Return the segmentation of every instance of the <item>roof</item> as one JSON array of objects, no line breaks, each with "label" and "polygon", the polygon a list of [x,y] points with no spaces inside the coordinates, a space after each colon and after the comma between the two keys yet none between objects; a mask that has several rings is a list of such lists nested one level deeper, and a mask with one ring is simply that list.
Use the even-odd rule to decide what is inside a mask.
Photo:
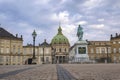
[{"label": "roof", "polygon": [[45,47],[50,47],[50,43],[49,45],[46,41],[46,38],[43,43],[38,46]]},{"label": "roof", "polygon": [[62,34],[62,30],[60,26],[58,29],[58,32],[56,36],[54,36],[51,42],[52,46],[54,44],[69,44],[69,42],[67,38]]},{"label": "roof", "polygon": [[12,34],[3,28],[0,27],[0,38],[7,38],[14,39],[18,39],[22,40],[22,36],[21,38],[16,37]]}]

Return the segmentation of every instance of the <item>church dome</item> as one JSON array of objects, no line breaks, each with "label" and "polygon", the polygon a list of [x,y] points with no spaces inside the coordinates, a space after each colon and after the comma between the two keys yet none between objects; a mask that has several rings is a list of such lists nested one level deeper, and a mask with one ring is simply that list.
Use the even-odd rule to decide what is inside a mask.
[{"label": "church dome", "polygon": [[58,32],[56,36],[55,35],[51,42],[52,46],[54,44],[69,44],[69,42],[67,38],[62,34],[62,30],[60,26],[58,29]]}]

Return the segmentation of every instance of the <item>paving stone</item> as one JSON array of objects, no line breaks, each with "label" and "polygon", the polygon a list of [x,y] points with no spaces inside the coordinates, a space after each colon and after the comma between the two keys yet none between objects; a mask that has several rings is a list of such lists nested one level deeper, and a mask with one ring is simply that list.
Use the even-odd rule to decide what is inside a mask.
[{"label": "paving stone", "polygon": [[61,64],[57,65],[53,64],[45,64],[43,65],[6,65],[0,66],[0,80],[120,80],[120,64]]}]

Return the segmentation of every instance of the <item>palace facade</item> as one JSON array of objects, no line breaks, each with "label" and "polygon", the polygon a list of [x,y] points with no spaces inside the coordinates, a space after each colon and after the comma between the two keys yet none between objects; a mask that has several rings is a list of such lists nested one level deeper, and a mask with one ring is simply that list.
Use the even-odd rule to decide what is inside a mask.
[{"label": "palace facade", "polygon": [[97,61],[98,62],[103,62],[107,61],[108,58],[108,62],[120,63],[120,34],[116,33],[117,34],[113,37],[111,34],[110,41],[88,41],[89,45],[88,43],[88,50],[90,59],[93,59]]},{"label": "palace facade", "polygon": [[[9,32],[2,28],[0,28],[0,65],[16,65],[27,64],[31,64],[31,60],[33,56],[33,46],[32,44],[28,44],[25,46],[23,46],[23,41],[22,34],[19,38],[17,33],[16,36],[15,36]],[[37,62],[37,64],[41,64],[46,63],[44,64],[61,63],[67,63],[72,59],[74,58],[74,54],[75,50],[73,50],[74,44],[71,48],[70,45],[69,40],[64,36],[62,32],[62,29],[59,25],[58,32],[53,38],[51,41],[51,43],[47,43],[47,41],[45,40],[40,44],[37,46],[35,46],[35,55]],[[87,49],[90,61],[91,60],[93,60],[99,63],[103,63],[107,61],[106,60],[110,62],[111,63],[120,63],[120,34],[116,33],[116,35],[115,36],[111,35],[109,41],[87,41]]]},{"label": "palace facade", "polygon": [[23,51],[22,53],[23,49],[23,39],[21,34],[21,38],[20,36],[19,38],[17,33],[16,36],[13,35],[4,29],[2,28],[0,28],[0,64],[6,65],[13,64],[13,65],[18,64],[22,64],[22,59]]}]

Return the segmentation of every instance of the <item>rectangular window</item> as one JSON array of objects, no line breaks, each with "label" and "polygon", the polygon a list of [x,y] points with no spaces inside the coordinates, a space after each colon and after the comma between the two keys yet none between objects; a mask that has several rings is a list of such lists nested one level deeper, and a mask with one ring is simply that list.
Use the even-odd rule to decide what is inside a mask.
[{"label": "rectangular window", "polygon": [[13,57],[13,62],[15,62],[16,61],[16,57],[14,55]]},{"label": "rectangular window", "polygon": [[120,52],[120,47],[119,49],[119,54]]},{"label": "rectangular window", "polygon": [[100,49],[98,48],[96,48],[96,53],[100,53]]},{"label": "rectangular window", "polygon": [[94,49],[92,47],[91,49],[91,53],[94,53]]},{"label": "rectangular window", "polygon": [[13,46],[13,53],[16,53],[15,46]]},{"label": "rectangular window", "polygon": [[6,56],[6,62],[9,62],[9,58],[10,57]]},{"label": "rectangular window", "polygon": [[6,53],[10,53],[9,48],[6,48]]},{"label": "rectangular window", "polygon": [[20,54],[20,48],[18,48],[18,54]]},{"label": "rectangular window", "polygon": [[114,44],[116,44],[115,40],[113,43]]},{"label": "rectangular window", "polygon": [[46,62],[49,62],[49,57],[46,57]]},{"label": "rectangular window", "polygon": [[0,63],[2,63],[4,61],[3,56],[0,56]]},{"label": "rectangular window", "polygon": [[108,47],[108,53],[111,53],[111,47]]},{"label": "rectangular window", "polygon": [[40,55],[41,54],[43,54],[43,48],[39,48]]},{"label": "rectangular window", "polygon": [[26,48],[24,48],[24,52],[22,53],[26,54]]},{"label": "rectangular window", "polygon": [[37,55],[37,49],[35,47],[35,52]]},{"label": "rectangular window", "polygon": [[101,53],[105,53],[105,48],[101,48]]},{"label": "rectangular window", "polygon": [[118,43],[120,44],[120,40]]},{"label": "rectangular window", "polygon": [[1,48],[1,53],[4,53],[4,48]]},{"label": "rectangular window", "polygon": [[18,61],[19,63],[21,59],[19,55],[18,57]]},{"label": "rectangular window", "polygon": [[114,47],[113,52],[116,53],[116,48],[115,49]]},{"label": "rectangular window", "polygon": [[41,61],[43,62],[43,57],[41,57]]},{"label": "rectangular window", "polygon": [[29,49],[29,53],[27,54],[32,54],[32,49]]},{"label": "rectangular window", "polygon": [[49,49],[46,49],[46,54],[49,54]]}]

